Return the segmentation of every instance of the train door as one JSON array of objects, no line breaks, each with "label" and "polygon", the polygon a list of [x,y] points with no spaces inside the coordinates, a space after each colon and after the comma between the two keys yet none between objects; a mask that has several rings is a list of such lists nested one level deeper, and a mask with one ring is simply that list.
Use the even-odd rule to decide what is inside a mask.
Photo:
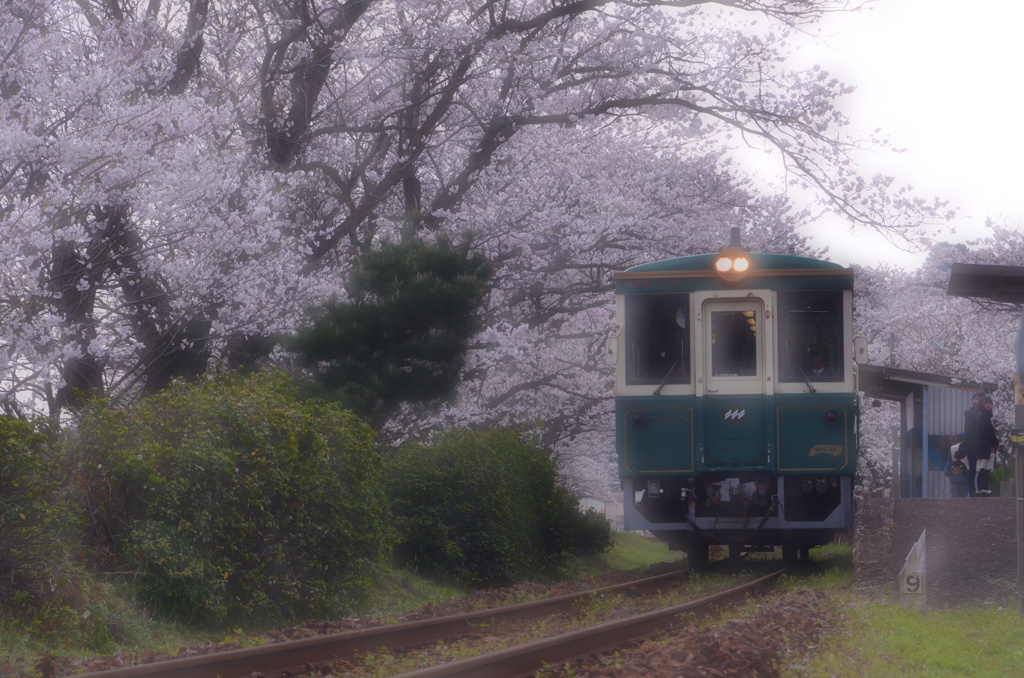
[{"label": "train door", "polygon": [[766,433],[766,387],[768,380],[767,324],[764,302],[755,296],[739,299],[710,298],[703,302],[701,317],[703,327],[704,437],[701,461],[706,470],[733,471],[765,468],[771,461]]}]

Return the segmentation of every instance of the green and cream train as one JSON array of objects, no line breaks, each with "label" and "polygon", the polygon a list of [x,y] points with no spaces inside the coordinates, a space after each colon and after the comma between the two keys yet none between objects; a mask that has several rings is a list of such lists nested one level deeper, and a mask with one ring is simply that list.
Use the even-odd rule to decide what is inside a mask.
[{"label": "green and cream train", "polygon": [[864,347],[852,335],[853,270],[825,261],[790,255],[748,253],[739,247],[735,229],[734,244],[718,253],[674,258],[639,265],[614,275],[618,325],[607,346],[608,361],[616,366],[616,445],[624,498],[624,525],[628,530],[647,530],[687,554],[692,566],[706,565],[710,544],[725,544],[734,559],[744,552],[780,549],[789,564],[851,525],[853,480],[857,454],[857,413],[855,353]]}]

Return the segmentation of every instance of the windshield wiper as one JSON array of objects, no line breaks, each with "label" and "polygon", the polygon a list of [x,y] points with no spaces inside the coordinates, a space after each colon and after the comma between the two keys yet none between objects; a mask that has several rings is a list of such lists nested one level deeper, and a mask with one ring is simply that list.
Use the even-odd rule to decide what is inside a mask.
[{"label": "windshield wiper", "polygon": [[816,393],[816,391],[807,375],[800,365],[793,359],[793,354],[790,347],[788,338],[784,340],[785,348],[785,353],[791,367],[795,367],[800,374],[808,388],[810,393]]},{"label": "windshield wiper", "polygon": [[815,389],[810,380],[802,368],[797,364],[797,368],[804,380],[804,381],[808,388],[810,393],[816,393],[816,389]]},{"label": "windshield wiper", "polygon": [[678,363],[677,359],[672,365],[653,394],[655,396],[659,396],[662,389],[666,383],[669,377],[675,369]]}]

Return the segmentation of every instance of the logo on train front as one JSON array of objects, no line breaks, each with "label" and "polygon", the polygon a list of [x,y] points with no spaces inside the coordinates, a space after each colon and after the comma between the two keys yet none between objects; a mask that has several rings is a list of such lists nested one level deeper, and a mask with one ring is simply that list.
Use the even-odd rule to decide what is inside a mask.
[{"label": "logo on train front", "polygon": [[727,410],[726,410],[723,416],[724,420],[728,422],[738,422],[743,420],[747,413],[746,408],[732,408]]},{"label": "logo on train front", "polygon": [[821,444],[819,445],[814,445],[809,452],[808,456],[811,457],[818,455],[827,455],[837,457],[841,455],[843,451],[843,447],[840,445],[829,445]]}]

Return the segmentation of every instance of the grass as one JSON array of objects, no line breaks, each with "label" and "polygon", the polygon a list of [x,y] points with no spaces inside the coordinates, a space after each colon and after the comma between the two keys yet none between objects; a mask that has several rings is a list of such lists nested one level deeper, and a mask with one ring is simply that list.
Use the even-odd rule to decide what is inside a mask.
[{"label": "grass", "polygon": [[[851,585],[852,555],[849,546],[831,546],[813,550],[814,568],[797,576],[783,576],[782,586],[791,589],[819,589],[827,592],[840,620],[839,629],[825,637],[807,661],[788,669],[782,678],[962,678],[1000,678],[1024,675],[1024,620],[1015,609],[999,609],[992,606],[944,610],[917,610],[901,607],[894,592],[866,593],[855,590]],[[117,588],[91,583],[90,604],[106,628],[115,627],[113,646],[102,650],[130,652],[144,648],[171,649],[190,643],[223,638],[202,637],[202,632],[155,621],[131,603]],[[39,656],[47,652],[59,657],[88,657],[100,652],[84,643],[88,634],[59,633],[30,638],[21,619],[0,616],[0,663],[29,668]],[[386,618],[424,605],[442,603],[465,596],[468,591],[435,583],[407,571],[393,570],[381,581],[372,606],[356,613]],[[682,557],[661,543],[633,534],[616,534],[613,549],[599,557],[575,560],[569,569],[572,577],[584,578],[618,570],[636,570]],[[748,566],[770,568],[772,556],[750,555]],[[238,629],[240,635],[259,631]],[[84,629],[88,620],[78,620]]]},{"label": "grass", "polygon": [[[391,570],[378,583],[378,589],[372,597],[374,602],[368,607],[356,610],[356,614],[386,617],[427,605],[437,605],[466,596],[470,591],[430,580],[405,570]],[[581,579],[615,571],[634,570],[682,558],[681,554],[670,552],[665,544],[635,534],[617,533],[613,535],[613,548],[600,556],[574,559],[565,566],[564,578],[568,580]]]},{"label": "grass", "polygon": [[683,559],[682,554],[670,551],[665,543],[631,533],[614,533],[613,549],[599,557],[579,561],[575,574],[580,578],[594,576],[612,571],[633,570],[647,567],[668,561]]},{"label": "grass", "polygon": [[836,600],[845,626],[819,649],[809,663],[797,672],[786,674],[785,678],[963,678],[1003,678],[1024,676],[1024,619],[1013,609],[974,608],[949,610],[916,610],[902,607],[897,600],[863,600],[847,591],[836,595]]},{"label": "grass", "polygon": [[71,591],[59,594],[60,586],[54,583],[57,592],[44,605],[23,611],[7,608],[0,611],[0,664],[23,665],[45,654],[59,658],[107,654],[129,647],[176,648],[202,640],[200,631],[179,624],[155,620],[147,610],[131,602],[129,588],[102,578],[76,574],[65,587]]},{"label": "grass", "polygon": [[[825,637],[805,663],[785,670],[781,678],[1021,678],[1024,674],[1024,620],[1015,608],[1000,608],[993,606],[918,610],[902,606],[895,591],[867,592],[855,590],[852,585],[852,552],[849,546],[832,545],[812,550],[813,568],[796,576],[785,575],[779,582],[783,589],[820,589],[828,593],[840,621],[837,631]],[[751,555],[747,564],[753,565],[762,559],[771,560],[771,556]]]},{"label": "grass", "polygon": [[437,605],[466,596],[470,592],[465,589],[436,582],[406,570],[397,569],[386,572],[379,580],[370,605],[353,611],[361,616],[390,617],[429,604]]},{"label": "grass", "polygon": [[841,623],[837,632],[827,636],[806,663],[783,674],[783,678],[1019,678],[1024,674],[1024,619],[1015,609],[988,607],[919,610],[902,606],[894,590],[870,593],[856,591],[851,585],[852,555],[848,546],[828,546],[813,551],[814,570],[800,577],[784,577],[783,587],[822,589],[829,593]]},{"label": "grass", "polygon": [[[260,636],[267,629],[254,627],[206,630],[160,621],[132,600],[130,587],[96,576],[80,574],[68,586],[70,593],[28,616],[0,610],[0,665],[16,666],[27,675],[35,675],[30,668],[41,655],[50,654],[59,660],[63,658],[90,657],[118,652],[133,653],[145,649],[172,652],[183,646],[211,641],[235,641],[247,646],[264,642]],[[471,591],[438,583],[405,570],[395,569],[388,572],[379,580],[370,605],[353,610],[352,614],[385,619],[428,604],[437,605],[466,596]],[[632,534],[615,534],[613,549],[599,557],[571,560],[566,569],[566,579],[583,578],[612,571],[636,569],[678,558],[664,544]],[[280,627],[293,625],[296,620],[280,620]]]}]

